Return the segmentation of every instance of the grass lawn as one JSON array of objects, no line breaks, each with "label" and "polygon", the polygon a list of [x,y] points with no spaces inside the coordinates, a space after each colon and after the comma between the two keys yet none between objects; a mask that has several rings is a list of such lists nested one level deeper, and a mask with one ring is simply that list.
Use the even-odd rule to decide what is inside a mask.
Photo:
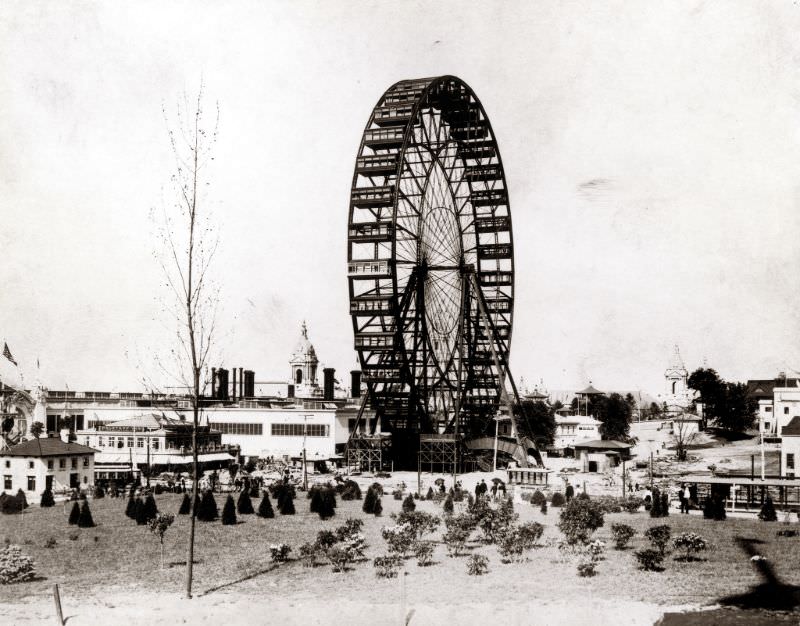
[{"label": "grass lawn", "polygon": [[[389,515],[400,510],[400,502],[383,496],[384,516],[377,518],[361,514],[361,501],[339,502],[335,518],[325,521],[308,513],[306,494],[297,494],[297,515],[264,520],[254,515],[242,516],[235,527],[197,522],[195,589],[196,595],[232,592],[284,598],[288,603],[347,592],[375,604],[396,604],[402,592],[409,602],[429,604],[508,600],[612,598],[675,605],[680,604],[705,605],[730,595],[746,593],[760,581],[746,555],[735,545],[734,536],[763,540],[762,551],[783,583],[800,585],[800,538],[775,537],[782,524],[739,518],[719,523],[677,513],[655,521],[644,512],[606,515],[605,525],[595,536],[607,542],[606,558],[599,563],[597,577],[579,578],[574,561],[564,562],[557,548],[550,546],[533,549],[524,563],[502,564],[495,547],[474,543],[471,550],[489,556],[489,573],[479,578],[466,575],[466,557],[448,558],[444,544],[437,544],[432,567],[418,567],[413,557],[407,561],[404,586],[399,579],[377,579],[371,561],[373,557],[386,553],[380,527],[393,523]],[[35,558],[38,581],[0,587],[0,602],[34,601],[49,597],[54,582],[74,598],[85,594],[100,598],[138,591],[181,593],[183,589],[188,518],[180,515],[165,536],[165,569],[159,570],[159,542],[146,526],[138,526],[124,515],[126,500],[105,498],[89,502],[97,528],[81,529],[67,525],[69,505],[43,509],[31,507],[24,516],[0,516],[0,537],[22,546],[23,552]],[[270,543],[288,542],[296,555],[299,545],[314,538],[319,529],[334,529],[350,516],[364,518],[369,562],[356,563],[348,573],[334,573],[329,565],[308,569],[295,560],[276,566],[270,562]],[[632,551],[645,546],[643,531],[654,524],[670,524],[673,536],[684,531],[698,532],[713,545],[702,561],[685,563],[668,556],[663,573],[639,571]],[[520,521],[539,521],[546,526],[542,542],[561,536],[556,527],[558,508],[543,516],[535,506],[517,504]],[[628,523],[638,531],[628,550],[616,551],[610,538],[611,523]],[[155,498],[161,511],[176,513],[182,496],[164,494]],[[420,502],[417,509],[440,514],[441,507],[431,502]],[[44,546],[50,536],[58,542],[53,549]],[[222,509],[224,497],[217,495],[217,505]],[[442,526],[434,538],[441,539]]]}]

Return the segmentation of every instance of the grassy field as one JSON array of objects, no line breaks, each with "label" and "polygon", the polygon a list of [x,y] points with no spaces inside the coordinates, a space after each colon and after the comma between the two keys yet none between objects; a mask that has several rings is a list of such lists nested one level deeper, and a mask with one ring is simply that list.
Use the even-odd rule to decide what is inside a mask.
[{"label": "grassy field", "polygon": [[[235,527],[198,522],[194,589],[198,595],[225,594],[228,590],[247,595],[267,593],[295,602],[340,594],[346,589],[375,604],[397,603],[401,593],[411,601],[430,604],[516,598],[589,599],[594,596],[666,604],[706,605],[728,595],[745,593],[760,582],[747,556],[734,544],[736,535],[764,541],[760,552],[769,559],[782,583],[800,585],[800,538],[775,537],[782,524],[732,518],[724,522],[705,521],[701,516],[672,514],[667,518],[653,521],[645,512],[606,515],[605,525],[595,536],[607,542],[606,559],[600,562],[597,577],[579,578],[573,561],[564,562],[556,547],[540,547],[529,553],[527,562],[502,564],[495,547],[474,543],[471,550],[489,556],[490,572],[482,577],[467,576],[465,558],[448,558],[443,544],[436,545],[433,567],[418,567],[414,559],[407,560],[404,586],[396,579],[376,579],[371,559],[386,552],[380,527],[391,524],[390,514],[399,510],[400,502],[384,495],[384,517],[363,516],[360,501],[338,503],[337,515],[326,522],[308,513],[308,500],[301,493],[296,501],[297,515],[269,519],[243,515]],[[68,508],[60,505],[50,509],[30,508],[24,516],[0,516],[0,540],[7,538],[36,560],[38,579],[34,582],[0,587],[0,602],[37,601],[49,596],[53,582],[74,597],[86,594],[99,598],[138,591],[180,593],[184,586],[187,516],[177,516],[165,539],[167,567],[159,569],[159,542],[145,526],[138,526],[124,515],[125,500],[104,498],[90,502],[97,528],[81,529],[67,525]],[[336,529],[348,516],[364,518],[369,562],[358,563],[347,573],[334,573],[329,565],[308,569],[295,560],[275,567],[270,561],[269,544],[283,542],[293,546],[295,556],[299,545],[313,539],[319,529]],[[668,556],[663,573],[639,571],[633,552],[646,544],[642,532],[654,524],[669,523],[674,534],[694,530],[713,544],[703,561],[685,563]],[[520,521],[538,521],[546,525],[543,542],[557,537],[558,508],[543,516],[534,506],[519,504]],[[638,531],[628,550],[614,551],[610,537],[611,523],[627,522]],[[180,496],[162,495],[156,498],[161,511],[177,512]],[[431,502],[421,502],[418,509],[440,514],[441,507]],[[54,548],[44,547],[50,536],[57,542]],[[224,499],[216,496],[220,510]]]}]

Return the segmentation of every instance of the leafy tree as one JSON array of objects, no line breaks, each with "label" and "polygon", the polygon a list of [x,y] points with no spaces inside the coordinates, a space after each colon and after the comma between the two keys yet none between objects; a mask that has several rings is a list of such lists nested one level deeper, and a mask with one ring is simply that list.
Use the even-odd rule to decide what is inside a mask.
[{"label": "leafy tree", "polygon": [[734,432],[742,432],[752,426],[755,419],[758,401],[747,396],[747,386],[743,383],[727,382],[720,378],[714,369],[699,368],[688,377],[688,386],[699,393],[699,399],[703,404],[704,416],[720,428]]},{"label": "leafy tree", "polygon": [[164,535],[169,527],[173,524],[175,517],[171,514],[160,513],[149,521],[149,526],[152,533],[159,537],[160,545],[160,568],[163,569],[164,559]]},{"label": "leafy tree", "polygon": [[234,525],[237,523],[236,512],[236,506],[232,496],[228,495],[222,511],[222,525]]},{"label": "leafy tree", "polygon": [[43,423],[38,421],[36,421],[31,424],[30,431],[31,435],[35,438],[39,438],[43,434],[45,427]]},{"label": "leafy tree", "polygon": [[593,396],[592,403],[592,412],[601,423],[599,429],[602,439],[628,441],[632,412],[631,407],[619,393],[613,393],[608,396]]},{"label": "leafy tree", "polygon": [[675,446],[677,461],[685,461],[687,458],[687,446],[691,444],[695,439],[698,432],[694,430],[692,421],[680,419],[673,420],[673,430],[671,436],[672,441]]},{"label": "leafy tree", "polygon": [[292,491],[287,490],[284,495],[280,509],[281,515],[295,515],[295,509],[293,499],[294,499]]},{"label": "leafy tree", "polygon": [[558,526],[569,544],[586,543],[593,532],[604,525],[604,516],[602,508],[596,501],[590,499],[578,497],[572,499],[560,513]]},{"label": "leafy tree", "polygon": [[67,522],[71,525],[76,525],[80,516],[80,509],[79,502],[75,501],[72,508]]},{"label": "leafy tree", "polygon": [[524,400],[514,406],[514,414],[522,418],[519,422],[521,435],[529,437],[540,447],[546,447],[554,442],[556,430],[555,409],[544,402],[539,401]]},{"label": "leafy tree", "polygon": [[84,501],[81,507],[78,519],[76,524],[81,528],[88,528],[93,527],[96,525],[93,520],[89,506],[88,501]]},{"label": "leafy tree", "polygon": [[271,501],[267,489],[263,493],[263,497],[259,506],[257,515],[264,518],[274,518],[274,513]]},{"label": "leafy tree", "polygon": [[253,514],[254,510],[250,496],[247,490],[243,490],[240,494],[237,503],[237,510],[239,514]]}]

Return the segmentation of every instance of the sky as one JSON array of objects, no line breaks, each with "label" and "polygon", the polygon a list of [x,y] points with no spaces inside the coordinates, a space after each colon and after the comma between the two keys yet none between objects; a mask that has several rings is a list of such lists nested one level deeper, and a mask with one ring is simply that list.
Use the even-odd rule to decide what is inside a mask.
[{"label": "sky", "polygon": [[370,111],[385,89],[398,80],[453,73],[472,87],[489,115],[504,161],[514,228],[516,291],[511,367],[515,379],[559,389],[583,387],[590,380],[600,389],[664,390],[663,374],[677,343],[689,371],[706,364],[727,379],[743,380],[800,370],[800,244],[800,127],[800,7],[788,2],[328,2],[57,3],[7,1],[0,9],[0,331],[29,383],[38,376],[53,389],[140,390],[142,374],[157,380],[152,355],[173,342],[171,323],[163,314],[165,293],[152,212],[170,201],[173,166],[166,128],[183,93],[195,94],[203,80],[207,105],[220,104],[219,136],[205,202],[220,242],[213,273],[220,290],[216,364],[254,369],[258,380],[283,380],[303,319],[323,365],[336,367],[339,379],[355,366],[346,277],[348,197],[356,153]]}]

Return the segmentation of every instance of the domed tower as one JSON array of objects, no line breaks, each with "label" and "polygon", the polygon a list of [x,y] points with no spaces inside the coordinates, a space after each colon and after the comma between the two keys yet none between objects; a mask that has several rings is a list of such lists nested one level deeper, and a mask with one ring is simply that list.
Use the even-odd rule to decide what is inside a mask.
[{"label": "domed tower", "polygon": [[295,387],[295,393],[299,396],[313,395],[319,388],[317,381],[317,367],[319,362],[315,350],[308,337],[307,327],[304,320],[301,329],[301,334],[290,359],[290,366],[291,370],[290,381]]}]

